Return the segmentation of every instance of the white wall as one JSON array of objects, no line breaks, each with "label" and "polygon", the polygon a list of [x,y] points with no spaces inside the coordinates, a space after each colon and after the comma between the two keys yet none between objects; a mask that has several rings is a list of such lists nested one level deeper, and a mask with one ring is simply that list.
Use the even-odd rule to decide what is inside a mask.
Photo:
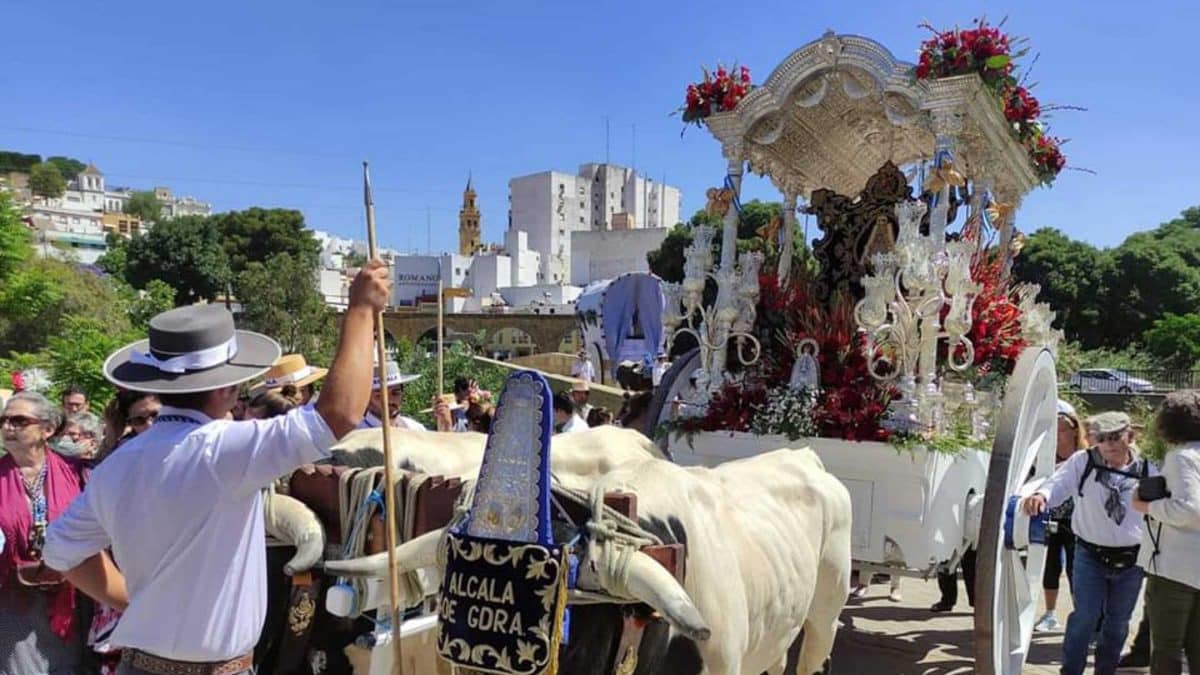
[{"label": "white wall", "polygon": [[585,184],[575,175],[549,171],[510,180],[510,229],[528,233],[528,247],[540,253],[538,283],[565,283],[569,277],[570,267],[569,235],[573,230],[590,229],[590,194]]},{"label": "white wall", "polygon": [[345,308],[348,304],[348,282],[341,269],[321,269],[318,273],[318,279],[319,289],[326,304],[338,308]]},{"label": "white wall", "polygon": [[651,251],[658,249],[669,233],[671,228],[656,228],[652,229],[619,230],[578,232],[572,234],[572,265],[571,284],[583,287],[593,282],[605,279],[611,279],[628,272],[649,271],[646,255]]},{"label": "white wall", "polygon": [[510,269],[511,275],[508,283],[501,285],[516,286],[528,286],[537,284],[540,267],[541,257],[540,253],[529,248],[529,233],[519,230],[508,230],[505,235],[504,251],[510,259]]},{"label": "white wall", "polygon": [[576,286],[552,284],[542,284],[542,285],[519,287],[509,287],[499,289],[500,294],[510,307],[521,309],[526,309],[536,305],[544,305],[554,307],[567,305],[573,302],[579,295],[582,289]]},{"label": "white wall", "polygon": [[472,288],[474,296],[480,298],[488,296],[500,287],[509,286],[512,277],[511,266],[512,261],[508,255],[494,254],[477,255],[472,264]]}]

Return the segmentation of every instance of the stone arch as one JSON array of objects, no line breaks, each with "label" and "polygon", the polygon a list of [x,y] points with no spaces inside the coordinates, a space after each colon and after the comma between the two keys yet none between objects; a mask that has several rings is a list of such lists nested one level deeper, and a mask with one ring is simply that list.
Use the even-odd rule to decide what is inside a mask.
[{"label": "stone arch", "polygon": [[556,351],[562,353],[575,354],[583,344],[583,338],[581,330],[577,325],[564,332],[559,340]]},{"label": "stone arch", "polygon": [[484,348],[488,356],[502,360],[539,353],[538,344],[529,332],[514,326],[506,326],[490,332],[485,339]]}]

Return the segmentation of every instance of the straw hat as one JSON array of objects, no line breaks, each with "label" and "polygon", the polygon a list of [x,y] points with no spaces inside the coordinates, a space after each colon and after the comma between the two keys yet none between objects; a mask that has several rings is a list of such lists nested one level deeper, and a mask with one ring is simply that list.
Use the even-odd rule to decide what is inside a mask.
[{"label": "straw hat", "polygon": [[264,379],[252,388],[256,392],[278,389],[290,384],[300,388],[316,382],[325,376],[329,370],[325,368],[310,366],[302,354],[286,354],[277,359],[274,364],[264,375]]}]

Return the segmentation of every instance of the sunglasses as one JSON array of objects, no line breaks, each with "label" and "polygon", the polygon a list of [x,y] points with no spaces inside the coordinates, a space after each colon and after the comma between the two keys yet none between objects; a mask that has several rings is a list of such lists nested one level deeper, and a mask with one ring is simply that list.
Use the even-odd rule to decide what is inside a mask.
[{"label": "sunglasses", "polygon": [[1126,430],[1121,431],[1095,435],[1096,440],[1098,443],[1119,441],[1125,436]]},{"label": "sunglasses", "polygon": [[34,417],[21,415],[6,415],[0,417],[0,427],[6,427],[10,426],[13,428],[22,429],[37,424],[41,424],[42,420]]},{"label": "sunglasses", "polygon": [[158,416],[159,412],[154,412],[147,415],[142,415],[130,417],[127,423],[131,426],[144,426],[153,423]]}]

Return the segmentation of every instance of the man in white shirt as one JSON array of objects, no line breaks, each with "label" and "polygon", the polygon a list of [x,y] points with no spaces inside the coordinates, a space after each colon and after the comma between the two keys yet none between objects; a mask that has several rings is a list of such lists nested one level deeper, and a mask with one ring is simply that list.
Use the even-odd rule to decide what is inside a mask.
[{"label": "man in white shirt", "polygon": [[576,412],[574,403],[565,393],[559,392],[553,396],[553,411],[555,427],[561,433],[580,431],[588,429],[588,425]]},{"label": "man in white shirt", "polygon": [[594,368],[591,362],[586,349],[580,349],[577,354],[577,359],[573,363],[571,369],[571,376],[589,383],[597,381]]},{"label": "man in white shirt", "polygon": [[[232,316],[220,305],[183,306],[152,318],[148,337],[110,355],[103,369],[107,379],[120,387],[157,394],[164,404],[153,427],[116,449],[93,473],[86,489],[49,528],[43,558],[88,596],[125,611],[110,640],[124,655],[119,673],[196,673],[230,675],[249,672],[266,609],[266,568],[262,489],[279,476],[327,456],[329,447],[358,425],[370,393],[374,315],[386,306],[391,291],[385,266],[376,259],[364,267],[353,282],[334,363],[319,402],[271,419],[236,422],[227,419],[238,397],[238,385],[264,373],[281,353],[277,343],[262,335],[234,329]],[[119,573],[103,551],[111,547]]]},{"label": "man in white shirt", "polygon": [[[391,421],[391,426],[413,430],[427,430],[425,426],[413,418],[402,415],[401,410],[404,399],[404,388],[406,384],[419,378],[420,374],[410,374],[402,373],[398,365],[393,361],[388,361],[386,367],[386,384],[388,391],[388,417]],[[359,428],[377,428],[381,426],[383,417],[381,392],[382,386],[376,374],[372,382],[372,390],[367,409]]]}]

